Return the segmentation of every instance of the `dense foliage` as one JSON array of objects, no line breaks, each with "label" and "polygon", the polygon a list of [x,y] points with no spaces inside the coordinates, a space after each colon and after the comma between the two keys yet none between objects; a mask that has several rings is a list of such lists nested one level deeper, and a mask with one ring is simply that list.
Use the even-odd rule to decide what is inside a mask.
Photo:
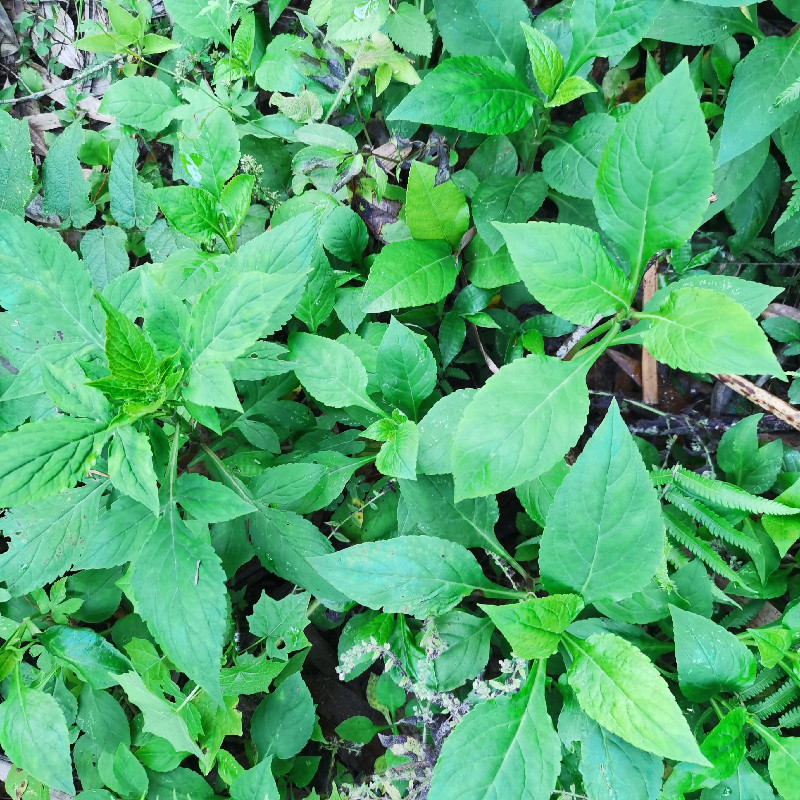
[{"label": "dense foliage", "polygon": [[[292,9],[286,0],[163,0],[105,0],[98,18],[83,16],[71,43],[58,28],[70,15],[39,16],[44,5],[17,20],[19,79],[0,93],[0,481],[4,543],[0,557],[0,749],[13,764],[5,784],[11,797],[37,800],[53,789],[89,800],[230,797],[466,800],[800,798],[800,571],[800,454],[790,438],[759,442],[760,410],[718,392],[727,382],[794,424],[800,332],[794,247],[800,245],[800,33],[798,0],[741,6],[727,0],[569,0],[532,10],[521,0],[317,0]],[[636,388],[657,376],[673,396],[672,410],[649,409]],[[57,41],[85,59],[56,97]],[[57,120],[46,134],[24,119],[39,107]],[[99,104],[89,89],[104,70],[112,75]],[[710,400],[726,419],[712,432]],[[628,384],[611,377],[626,364]],[[651,356],[663,367],[644,376]]]}]

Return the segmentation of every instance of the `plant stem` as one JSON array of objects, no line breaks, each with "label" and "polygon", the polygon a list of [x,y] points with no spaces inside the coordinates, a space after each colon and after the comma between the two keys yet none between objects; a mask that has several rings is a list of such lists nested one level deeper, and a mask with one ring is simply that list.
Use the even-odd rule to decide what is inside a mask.
[{"label": "plant stem", "polygon": [[336,111],[344,96],[349,89],[359,69],[359,61],[365,47],[366,40],[362,40],[359,49],[356,54],[350,69],[345,79],[335,97],[327,114],[324,119],[324,123],[328,123],[331,117]]}]

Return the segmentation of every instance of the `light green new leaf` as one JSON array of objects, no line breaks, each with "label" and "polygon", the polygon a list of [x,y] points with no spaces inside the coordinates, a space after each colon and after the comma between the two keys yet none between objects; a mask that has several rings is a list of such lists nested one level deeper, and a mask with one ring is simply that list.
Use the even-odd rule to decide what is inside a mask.
[{"label": "light green new leaf", "polygon": [[265,698],[254,712],[250,727],[251,738],[259,760],[271,756],[283,759],[291,758],[299,753],[311,737],[315,721],[315,707],[310,693],[301,675],[297,671],[287,677],[276,689]]},{"label": "light green new leaf", "polygon": [[800,737],[787,737],[773,736],[766,740],[770,751],[768,763],[769,775],[775,787],[783,798],[793,798],[797,796],[797,790],[800,785]]},{"label": "light green new leaf", "polygon": [[712,186],[712,159],[706,126],[685,59],[635,106],[617,125],[609,140],[599,165],[594,201],[599,224],[610,237],[622,246],[632,265],[632,274],[638,278],[650,256],[661,249],[681,245],[697,228],[707,208]]},{"label": "light green new leaf", "polygon": [[545,664],[543,660],[531,674],[525,686],[514,696],[488,700],[470,711],[445,741],[433,773],[428,800],[483,800],[496,797],[505,800],[549,800],[555,787],[561,760],[561,744],[552,724],[544,698]]},{"label": "light green new leaf", "polygon": [[563,59],[555,43],[542,32],[522,22],[521,25],[525,38],[530,61],[534,77],[539,87],[546,98],[552,97],[562,77],[564,66]]},{"label": "light green new leaf", "polygon": [[35,170],[31,153],[30,129],[26,119],[15,119],[3,111],[0,115],[0,209],[18,217],[24,217],[25,209],[33,193]]},{"label": "light green new leaf", "polygon": [[400,407],[416,422],[423,401],[431,394],[436,385],[437,373],[435,358],[422,337],[392,317],[389,326],[382,339],[377,352],[377,375],[383,396],[392,404]]},{"label": "light green new leaf", "polygon": [[452,56],[492,56],[509,63],[518,71],[522,70],[525,58],[525,43],[519,25],[530,21],[530,13],[522,0],[435,0],[436,23],[445,48]]},{"label": "light green new leaf", "polygon": [[577,360],[566,362],[543,356],[531,355],[504,366],[479,389],[465,411],[456,431],[452,455],[456,500],[498,493],[532,479],[548,469],[574,445],[584,428],[589,405],[585,380],[588,367]]},{"label": "light green new leaf", "polygon": [[405,613],[420,619],[445,613],[455,607],[461,599],[475,590],[491,588],[474,556],[462,546],[434,537],[400,536],[389,540],[353,545],[337,553],[309,559],[311,566],[346,595],[360,604],[375,609],[383,608],[387,613]]},{"label": "light green new leaf", "polygon": [[156,517],[159,513],[159,504],[157,480],[153,465],[153,456],[148,436],[128,425],[116,429],[109,451],[108,467],[111,480],[116,489],[147,507]]},{"label": "light green new leaf", "polygon": [[140,178],[136,168],[136,163],[138,156],[138,147],[136,138],[125,137],[120,142],[114,154],[109,177],[110,209],[112,215],[119,225],[125,228],[133,228],[146,229],[154,222],[158,209],[152,194],[152,187]]},{"label": "light green new leaf", "polygon": [[[551,592],[567,590],[580,594],[586,602],[623,599],[644,588],[650,581],[662,557],[665,536],[659,500],[639,451],[619,412],[614,400],[606,416],[561,484],[550,508],[540,548],[540,567],[543,584]],[[620,553],[636,553],[636,559],[620,558]]]},{"label": "light green new leaf", "polygon": [[25,424],[16,430],[0,437],[0,507],[15,506],[39,500],[71,487],[84,478],[88,469],[93,465],[108,435],[106,431],[107,422],[58,417]]},{"label": "light green new leaf", "polygon": [[126,316],[118,311],[105,300],[102,295],[97,295],[106,314],[106,340],[105,349],[112,377],[121,384],[136,388],[152,388],[158,383],[158,365],[156,355],[152,346],[146,339],[141,329]]},{"label": "light green new leaf", "polygon": [[779,102],[780,95],[795,82],[800,72],[800,30],[789,37],[770,36],[763,39],[736,65],[726,104],[723,124],[720,134],[720,143],[717,164],[722,164],[747,151],[769,136],[774,130],[795,115],[800,107],[800,98],[784,103]]},{"label": "light green new leaf", "polygon": [[447,241],[455,251],[469,225],[469,212],[464,194],[450,179],[438,186],[434,186],[437,170],[433,166],[414,161],[409,174],[405,208],[405,219],[412,237],[417,240]]},{"label": "light green new leaf", "polygon": [[82,228],[89,224],[96,216],[96,208],[89,198],[91,184],[84,178],[78,158],[78,152],[83,142],[84,133],[79,121],[64,129],[51,145],[42,166],[42,188],[43,198],[42,209],[45,214],[55,214],[61,218],[63,227]]},{"label": "light green new leaf", "polygon": [[424,78],[389,115],[388,121],[402,120],[453,127],[467,131],[492,135],[509,133],[522,129],[532,116],[538,98],[515,76],[507,71],[497,58],[460,56],[447,59]]},{"label": "light green new leaf", "polygon": [[97,291],[102,291],[108,283],[125,274],[131,266],[127,250],[127,236],[121,228],[114,226],[108,225],[101,228],[97,228],[86,231],[80,243],[81,254],[86,268],[91,276],[92,284]]},{"label": "light green new leaf", "polygon": [[451,454],[453,438],[457,426],[466,407],[474,396],[476,389],[460,389],[438,400],[428,411],[419,425],[420,440],[421,448],[418,460],[418,471],[428,475],[438,475],[452,472]]},{"label": "light green new leaf", "polygon": [[152,134],[158,133],[168,125],[172,118],[172,110],[180,106],[180,101],[166,84],[153,77],[133,76],[115,82],[106,90],[100,105],[100,112],[115,117],[120,124],[143,129]]},{"label": "light green new leaf", "polygon": [[560,84],[558,89],[551,99],[546,104],[546,108],[555,108],[566,104],[584,95],[598,91],[596,86],[587,80],[576,75],[572,75],[567,78]]},{"label": "light green new leaf", "polygon": [[396,478],[403,478],[413,481],[417,475],[416,465],[419,447],[419,434],[416,424],[409,420],[396,425],[381,447],[375,461],[376,468],[384,475]]},{"label": "light green new leaf", "polygon": [[503,246],[503,237],[494,226],[499,223],[523,223],[532,217],[541,206],[547,195],[547,184],[542,174],[529,174],[516,177],[497,176],[481,182],[472,197],[472,212],[477,231],[493,254]]},{"label": "light green new leaf", "polygon": [[[157,527],[131,565],[130,584],[133,590],[135,609],[145,621],[154,638],[175,666],[208,692],[211,697],[221,702],[222,698],[219,681],[222,647],[227,621],[225,578],[219,558],[211,546],[193,534],[172,506],[162,516]],[[154,586],[160,587],[158,592],[153,591]]]},{"label": "light green new leaf", "polygon": [[165,6],[171,18],[182,28],[194,36],[203,39],[212,39],[216,42],[226,43],[230,41],[230,31],[236,21],[236,16],[226,12],[227,5],[219,4],[208,6],[206,0],[165,0]]},{"label": "light green new leaf", "polygon": [[17,672],[10,682],[9,693],[0,707],[0,745],[4,753],[13,763],[50,788],[70,794],[74,793],[70,752],[70,744],[66,721],[60,706],[52,696],[36,689],[30,689],[23,684]]},{"label": "light green new leaf", "polygon": [[561,636],[584,606],[583,601],[576,595],[568,594],[539,597],[513,604],[478,606],[485,612],[511,645],[516,657],[527,659],[544,659],[556,652]]},{"label": "light green new leaf", "polygon": [[212,481],[200,474],[186,472],[179,476],[176,487],[175,501],[194,517],[204,522],[213,523],[223,522],[234,519],[254,511],[256,507],[231,489],[216,481]]},{"label": "light green new leaf", "polygon": [[319,402],[337,408],[352,406],[362,407],[383,415],[382,411],[370,400],[366,393],[367,381],[366,369],[356,355],[343,344],[320,336],[302,333],[292,333],[289,338],[289,347],[291,358],[295,363],[294,371],[303,387]]},{"label": "light green new leaf", "polygon": [[200,187],[218,197],[227,181],[237,169],[240,155],[239,139],[233,119],[227,111],[221,108],[217,108],[203,120],[195,137],[179,139],[179,147],[182,165],[188,175],[191,185]]},{"label": "light green new leaf", "polygon": [[385,245],[372,264],[367,282],[362,291],[362,308],[369,313],[376,313],[437,302],[447,296],[454,288],[458,269],[449,245],[442,241],[425,241],[408,240]]},{"label": "light green new leaf", "polygon": [[740,692],[752,684],[756,673],[756,660],[748,648],[731,633],[707,618],[670,605],[674,632],[675,654],[681,691],[690,700],[706,700],[721,691]]},{"label": "light green new leaf", "polygon": [[572,35],[572,47],[566,73],[571,74],[592,57],[603,56],[612,60],[621,58],[645,36],[661,8],[661,0],[574,0],[570,15],[570,28]]},{"label": "light green new leaf", "polygon": [[663,757],[705,766],[711,765],[702,754],[681,711],[664,680],[649,659],[633,645],[616,635],[603,633],[590,636],[586,641],[570,637],[566,646],[574,659],[568,671],[568,681],[585,713],[608,730],[636,747]]},{"label": "light green new leaf", "polygon": [[545,222],[532,222],[524,224],[494,224],[506,243],[517,271],[528,289],[549,311],[577,324],[591,324],[597,314],[607,316],[627,307],[631,289],[630,282],[621,270],[612,262],[596,232],[580,226]]},{"label": "light green new leaf", "polygon": [[642,332],[642,343],[656,359],[672,367],[692,372],[729,373],[741,375],[767,373],[783,378],[784,374],[763,331],[742,306],[720,293],[707,289],[682,288],[670,293],[661,307],[655,312],[643,315],[649,324]]},{"label": "light green new leaf", "polygon": [[395,9],[395,13],[389,15],[383,25],[383,29],[386,33],[399,48],[407,53],[426,57],[430,57],[433,45],[433,33],[431,26],[422,10],[408,2],[400,2]]},{"label": "light green new leaf", "polygon": [[210,240],[214,235],[222,233],[214,196],[203,189],[190,186],[170,186],[152,190],[152,194],[157,204],[172,227],[193,240],[202,242]]}]

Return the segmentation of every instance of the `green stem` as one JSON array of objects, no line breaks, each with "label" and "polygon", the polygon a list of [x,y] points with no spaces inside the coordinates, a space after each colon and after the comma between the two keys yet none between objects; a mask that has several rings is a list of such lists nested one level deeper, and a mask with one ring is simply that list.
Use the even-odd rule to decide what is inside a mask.
[{"label": "green stem", "polygon": [[612,318],[589,330],[571,349],[565,356],[563,360],[568,361],[572,359],[578,352],[585,345],[607,331],[616,321]]},{"label": "green stem", "polygon": [[574,355],[583,359],[586,360],[591,364],[595,362],[610,344],[619,331],[621,326],[615,318],[607,332],[600,341],[588,346]]},{"label": "green stem", "polygon": [[542,106],[537,123],[531,148],[526,160],[524,171],[528,171],[532,170],[538,150],[544,139],[544,136],[550,125],[550,110]]},{"label": "green stem", "polygon": [[167,469],[167,479],[169,487],[169,500],[171,506],[173,504],[174,490],[174,485],[177,475],[177,466],[181,432],[180,423],[175,419],[175,427],[171,444],[169,461]]},{"label": "green stem", "polygon": [[480,589],[486,597],[501,599],[502,598],[507,599],[520,600],[528,596],[528,593],[524,591],[509,589],[492,585],[492,588],[486,588],[480,587]]},{"label": "green stem", "polygon": [[331,117],[338,108],[344,96],[349,89],[359,69],[359,60],[363,53],[366,43],[366,39],[362,39],[359,49],[356,54],[350,69],[345,79],[335,97],[327,114],[324,119],[324,123],[328,123]]}]

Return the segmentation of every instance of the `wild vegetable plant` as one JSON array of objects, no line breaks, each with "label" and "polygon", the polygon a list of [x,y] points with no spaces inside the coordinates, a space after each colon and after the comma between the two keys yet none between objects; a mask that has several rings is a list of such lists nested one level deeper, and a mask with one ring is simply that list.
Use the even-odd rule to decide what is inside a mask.
[{"label": "wild vegetable plant", "polygon": [[[800,167],[797,10],[792,2],[736,7],[719,2],[571,0],[533,16],[523,0],[315,1],[303,12],[270,3],[164,0],[172,29],[144,3],[108,1],[108,26],[87,25],[75,45],[119,67],[99,106],[112,125],[77,116],[78,98],[37,171],[24,122],[0,111],[0,501],[5,548],[0,557],[0,748],[14,766],[5,785],[13,797],[44,797],[48,787],[91,800],[106,798],[553,798],[794,798],[800,785],[797,540],[800,536],[797,451],[777,440],[760,446],[757,413],[728,426],[714,453],[702,431],[693,435],[701,454],[630,434],[624,396],[598,408],[597,372],[607,354],[650,352],[679,383],[720,374],[754,376],[781,394],[800,340],[791,315],[757,320],[783,290],[795,291],[791,250],[800,240],[792,182]],[[324,706],[333,678],[356,687],[345,715]],[[662,268],[659,290],[644,299],[642,277]]]}]

